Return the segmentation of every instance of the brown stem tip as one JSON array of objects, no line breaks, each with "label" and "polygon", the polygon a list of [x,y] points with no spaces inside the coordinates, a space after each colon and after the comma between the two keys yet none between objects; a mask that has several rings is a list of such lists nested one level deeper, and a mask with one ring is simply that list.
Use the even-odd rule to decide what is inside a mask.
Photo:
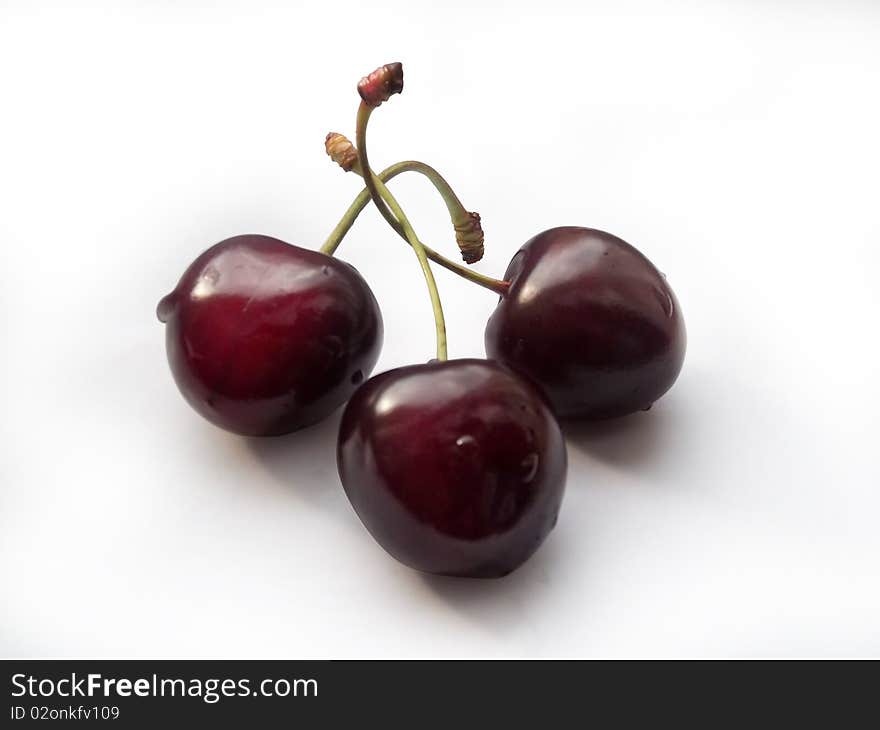
[{"label": "brown stem tip", "polygon": [[365,104],[373,108],[377,107],[393,95],[403,91],[403,71],[401,62],[395,62],[382,66],[360,80],[358,84],[358,91]]},{"label": "brown stem tip", "polygon": [[335,162],[346,172],[358,168],[358,155],[357,150],[353,144],[342,134],[332,132],[327,134],[325,141],[325,148],[328,155]]},{"label": "brown stem tip", "polygon": [[468,212],[468,218],[455,222],[454,226],[456,234],[456,239],[464,261],[469,264],[477,263],[483,256],[484,250],[484,234],[481,225],[481,219],[479,214],[475,212]]}]

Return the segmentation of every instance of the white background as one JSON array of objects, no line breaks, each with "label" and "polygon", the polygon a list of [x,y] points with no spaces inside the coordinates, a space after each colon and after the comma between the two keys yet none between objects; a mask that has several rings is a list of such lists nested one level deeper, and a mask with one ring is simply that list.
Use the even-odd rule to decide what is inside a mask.
[{"label": "white background", "polygon": [[[0,653],[7,656],[442,657],[879,655],[880,643],[880,505],[877,276],[880,258],[880,2],[548,2],[428,5],[417,3],[104,2],[51,4],[0,0],[0,209],[2,340],[0,559]],[[520,244],[544,228],[566,224],[600,227],[633,242],[667,274],[683,306],[690,337],[684,372],[674,389],[647,415],[570,432],[568,489],[557,528],[535,557],[511,577],[494,583],[425,578],[389,559],[362,528],[339,486],[333,456],[339,414],[307,431],[276,440],[241,439],[210,426],[187,407],[171,381],[154,307],[200,250],[230,235],[256,231],[317,248],[361,186],[325,158],[322,138],[331,129],[353,134],[359,76],[392,59],[405,62],[406,90],[373,115],[370,156],[377,168],[411,156],[436,165],[484,220],[488,252],[479,269],[499,276]],[[368,210],[339,251],[369,279],[385,311],[386,341],[377,371],[433,356],[433,328],[425,289],[412,253]],[[452,356],[478,356],[494,297],[440,270]],[[400,179],[392,185],[426,243],[454,253],[446,211],[423,179]]]}]

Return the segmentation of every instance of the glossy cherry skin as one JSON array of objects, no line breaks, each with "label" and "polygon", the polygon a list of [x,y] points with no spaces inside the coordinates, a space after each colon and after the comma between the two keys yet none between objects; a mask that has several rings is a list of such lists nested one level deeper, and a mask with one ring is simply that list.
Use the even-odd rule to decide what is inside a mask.
[{"label": "glossy cherry skin", "polygon": [[671,387],[681,371],[686,347],[686,332],[679,305],[663,274],[634,247],[609,233],[575,226],[550,229],[530,239],[513,257],[504,278],[511,283],[488,322],[485,338],[487,356],[503,363],[540,385],[560,418],[592,420],[616,417],[647,409]]},{"label": "glossy cherry skin", "polygon": [[382,343],[383,327],[380,309],[368,285],[353,267],[337,259],[263,235],[241,235],[220,242],[203,253],[187,269],[174,291],[160,302],[157,315],[166,325],[166,350],[173,376],[183,396],[197,412],[219,427],[242,435],[267,436],[284,434],[319,421],[345,402],[375,366]]},{"label": "glossy cherry skin", "polygon": [[378,543],[402,563],[426,573],[473,577],[499,577],[510,573],[532,555],[555,525],[564,490],[567,456],[561,431],[543,396],[530,384],[497,363],[477,358],[408,366],[383,373],[366,382],[349,401],[342,418],[338,444],[338,467],[342,484],[357,514]]}]

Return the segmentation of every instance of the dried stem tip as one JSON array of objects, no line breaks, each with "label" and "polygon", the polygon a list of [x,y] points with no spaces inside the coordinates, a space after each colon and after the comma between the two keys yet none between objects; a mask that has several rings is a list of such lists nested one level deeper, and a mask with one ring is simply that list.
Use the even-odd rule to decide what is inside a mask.
[{"label": "dried stem tip", "polygon": [[466,219],[459,220],[454,223],[456,239],[464,261],[469,264],[477,263],[483,256],[484,250],[484,234],[481,225],[480,215],[475,212],[469,212]]},{"label": "dried stem tip", "polygon": [[358,92],[365,103],[372,108],[378,107],[381,103],[388,100],[393,94],[400,93],[403,89],[403,76],[402,63],[395,62],[382,66],[360,80],[358,84]]},{"label": "dried stem tip", "polygon": [[325,143],[325,149],[330,158],[340,166],[346,172],[358,168],[358,155],[357,150],[353,144],[342,134],[331,132],[326,136]]}]

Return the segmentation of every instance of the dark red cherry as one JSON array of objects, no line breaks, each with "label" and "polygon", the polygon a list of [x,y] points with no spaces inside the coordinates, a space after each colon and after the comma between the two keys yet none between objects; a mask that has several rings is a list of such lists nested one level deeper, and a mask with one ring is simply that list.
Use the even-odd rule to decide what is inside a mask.
[{"label": "dark red cherry", "polygon": [[409,366],[382,373],[365,383],[348,402],[341,422],[338,446],[338,468],[343,486],[357,514],[380,545],[404,564],[427,573],[474,577],[500,577],[512,571],[532,555],[555,525],[564,489],[567,453],[561,431],[544,398],[534,387],[499,364],[476,358]]},{"label": "dark red cherry", "polygon": [[541,386],[561,418],[604,419],[647,409],[673,385],[681,369],[686,347],[685,327],[678,302],[662,274],[635,248],[611,234],[587,228],[562,227],[547,230],[528,241],[513,258],[504,277],[511,283],[488,322],[485,338],[487,356],[502,362]]},{"label": "dark red cherry", "polygon": [[166,352],[176,382],[183,396],[200,414],[219,427],[244,435],[264,436],[284,434],[319,421],[345,402],[374,367],[382,344],[383,327],[379,307],[368,285],[353,267],[337,259],[263,235],[241,235],[220,242],[203,253],[187,269],[174,291],[160,302],[157,315],[166,325]]}]

